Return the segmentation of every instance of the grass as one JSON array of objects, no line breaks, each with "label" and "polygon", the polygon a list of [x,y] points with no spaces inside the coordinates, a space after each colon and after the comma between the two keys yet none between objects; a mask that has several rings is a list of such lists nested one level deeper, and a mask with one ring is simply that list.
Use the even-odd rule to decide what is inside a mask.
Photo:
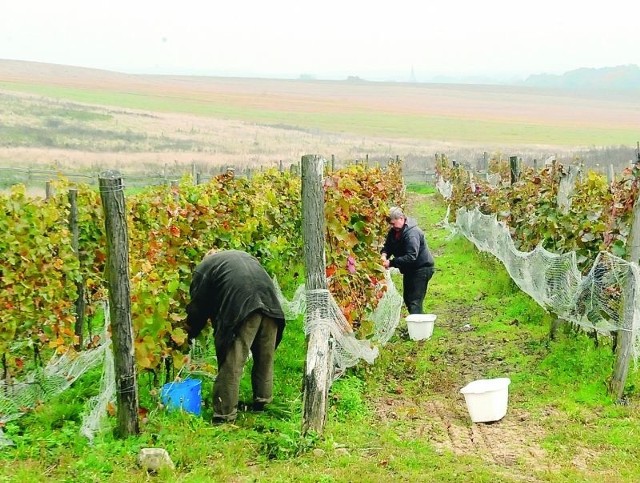
[{"label": "grass", "polygon": [[208,95],[189,92],[157,93],[140,92],[47,85],[34,83],[2,81],[0,88],[18,92],[25,92],[67,101],[168,113],[180,113],[274,125],[370,136],[385,136],[393,138],[413,138],[417,140],[429,140],[483,143],[516,144],[538,144],[564,146],[617,145],[628,145],[638,134],[633,127],[588,124],[547,120],[543,122],[512,119],[470,119],[461,115],[449,114],[398,112],[356,104],[333,104],[327,100],[300,107],[295,103],[266,103],[257,96]]},{"label": "grass", "polygon": [[[7,481],[289,481],[312,482],[369,481],[509,482],[514,481],[634,481],[640,472],[637,443],[640,426],[637,371],[630,374],[627,405],[616,404],[607,394],[605,385],[613,360],[610,343],[602,339],[596,347],[593,339],[566,328],[552,342],[548,336],[550,317],[512,283],[502,266],[494,258],[477,252],[467,240],[452,237],[439,224],[446,210],[429,187],[411,185],[407,212],[418,218],[436,258],[437,270],[430,284],[425,309],[438,315],[432,339],[410,342],[404,321],[373,365],[359,364],[334,383],[329,396],[326,428],[323,435],[301,435],[301,389],[305,347],[301,320],[291,321],[276,355],[275,402],[263,413],[241,412],[235,425],[210,425],[210,381],[205,382],[203,418],[159,409],[148,381],[140,382],[141,399],[152,407],[140,435],[120,441],[107,432],[97,437],[92,446],[77,433],[84,401],[96,391],[99,373],[90,373],[60,398],[5,426],[4,431],[17,444],[0,452],[0,479]],[[459,389],[472,380],[487,377],[510,377],[509,411],[504,419],[494,424],[471,424]],[[151,477],[135,465],[140,448],[150,446],[166,448],[177,467]],[[249,399],[250,387],[246,377],[241,388],[241,399]]]},{"label": "grass", "polygon": [[95,109],[75,103],[64,102],[60,99],[27,99],[0,95],[0,111],[5,111],[5,117],[0,128],[0,147],[14,148],[18,147],[59,149],[94,152],[143,152],[151,150],[162,152],[170,150],[185,151],[196,151],[202,147],[201,143],[191,139],[181,139],[178,134],[171,136],[149,134],[142,128],[133,129],[120,121],[114,113],[99,105]]}]

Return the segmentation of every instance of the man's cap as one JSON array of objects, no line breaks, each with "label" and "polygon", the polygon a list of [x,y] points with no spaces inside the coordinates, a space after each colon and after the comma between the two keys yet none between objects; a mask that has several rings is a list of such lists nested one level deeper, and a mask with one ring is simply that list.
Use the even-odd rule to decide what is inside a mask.
[{"label": "man's cap", "polygon": [[389,209],[389,214],[387,218],[389,221],[396,220],[402,218],[406,218],[401,208],[397,207],[393,207]]}]

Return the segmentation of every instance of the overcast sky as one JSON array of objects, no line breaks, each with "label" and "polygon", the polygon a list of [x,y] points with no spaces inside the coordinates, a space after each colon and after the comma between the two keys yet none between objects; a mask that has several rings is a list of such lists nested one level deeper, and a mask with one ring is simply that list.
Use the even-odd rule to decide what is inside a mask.
[{"label": "overcast sky", "polygon": [[560,0],[393,0],[328,0],[312,2],[301,0],[4,0],[0,13],[0,58],[37,61],[97,68],[132,73],[172,73],[296,78],[303,74],[323,79],[357,76],[372,80],[428,81],[440,76],[468,77],[478,76],[500,80],[512,80],[539,73],[559,74],[581,67],[601,67],[640,63],[640,4],[630,0],[584,1]]}]

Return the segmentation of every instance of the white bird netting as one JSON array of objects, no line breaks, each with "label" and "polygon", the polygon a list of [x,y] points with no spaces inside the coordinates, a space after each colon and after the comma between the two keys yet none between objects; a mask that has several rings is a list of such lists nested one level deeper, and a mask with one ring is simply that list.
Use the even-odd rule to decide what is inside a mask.
[{"label": "white bird netting", "polygon": [[385,271],[385,281],[386,289],[376,308],[371,315],[371,319],[374,324],[374,330],[371,339],[358,339],[349,323],[331,294],[328,290],[306,290],[304,285],[298,287],[292,300],[288,301],[282,294],[275,279],[274,280],[280,301],[287,318],[294,318],[305,313],[304,324],[305,335],[309,335],[312,331],[322,326],[327,327],[333,342],[334,379],[347,368],[356,365],[360,359],[372,364],[380,352],[376,344],[383,345],[389,340],[394,333],[400,319],[403,300],[392,280],[390,271]]},{"label": "white bird netting", "polygon": [[530,252],[521,252],[515,247],[507,226],[497,220],[495,215],[484,215],[477,208],[472,211],[462,208],[457,211],[455,227],[480,250],[491,253],[502,262],[515,283],[545,309],[562,319],[607,335],[614,331],[630,331],[633,345],[633,359],[637,362],[640,350],[640,271],[638,264],[628,262],[607,252],[600,252],[587,275],[583,276],[577,266],[575,252],[555,254],[539,246]]},{"label": "white bird netting", "polygon": [[[88,401],[87,409],[83,415],[80,433],[92,441],[97,433],[104,427],[109,405],[115,406],[115,373],[111,340],[108,336],[108,328],[110,324],[108,305],[103,306],[105,320],[103,333],[98,344],[89,349],[78,352],[72,351],[53,357],[42,370],[32,373],[22,381],[0,381],[0,426],[16,419],[65,391],[80,377],[92,368],[103,366],[99,393]],[[304,285],[298,287],[291,301],[285,298],[275,278],[276,291],[288,321],[305,313],[305,335],[319,325],[326,325],[334,342],[334,378],[348,367],[355,365],[360,359],[373,363],[378,354],[378,349],[373,343],[385,344],[394,333],[399,321],[402,298],[394,286],[389,273],[386,276],[387,289],[372,317],[376,330],[371,340],[357,338],[329,291],[306,291]],[[211,350],[196,342],[191,346],[190,357],[192,370],[186,370],[191,374],[215,377],[214,373],[202,368],[211,363]],[[0,429],[0,447],[14,444]]]},{"label": "white bird netting", "polygon": [[443,177],[439,175],[436,185],[436,187],[445,200],[451,199],[453,191],[453,185],[449,181],[445,181]]},{"label": "white bird netting", "polygon": [[498,173],[488,173],[486,176],[486,180],[489,185],[495,188],[495,187],[499,186],[502,180],[501,179],[501,175]]},{"label": "white bird netting", "polygon": [[[98,344],[91,348],[79,352],[69,351],[61,355],[54,355],[43,368],[30,374],[21,381],[0,381],[0,422],[3,426],[8,422],[18,418],[68,389],[75,381],[92,368],[102,365],[103,369],[102,383],[99,394],[88,402],[89,414],[84,416],[81,432],[91,440],[99,428],[101,418],[106,414],[107,403],[114,401],[115,391],[115,380],[111,347],[111,341],[107,334],[107,328],[109,324],[109,313],[105,306],[105,323],[103,333]],[[0,446],[13,445],[12,441],[6,437],[0,427]]]}]

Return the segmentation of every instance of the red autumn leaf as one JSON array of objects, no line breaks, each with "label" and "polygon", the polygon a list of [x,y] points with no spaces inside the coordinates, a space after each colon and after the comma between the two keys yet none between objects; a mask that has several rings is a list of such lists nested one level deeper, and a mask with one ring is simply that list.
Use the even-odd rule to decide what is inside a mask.
[{"label": "red autumn leaf", "polygon": [[177,226],[173,225],[172,224],[169,230],[171,235],[175,237],[179,237],[181,232],[180,233],[180,229]]},{"label": "red autumn leaf", "polygon": [[326,277],[330,277],[334,275],[335,274],[337,269],[335,265],[331,265],[326,268]]}]

